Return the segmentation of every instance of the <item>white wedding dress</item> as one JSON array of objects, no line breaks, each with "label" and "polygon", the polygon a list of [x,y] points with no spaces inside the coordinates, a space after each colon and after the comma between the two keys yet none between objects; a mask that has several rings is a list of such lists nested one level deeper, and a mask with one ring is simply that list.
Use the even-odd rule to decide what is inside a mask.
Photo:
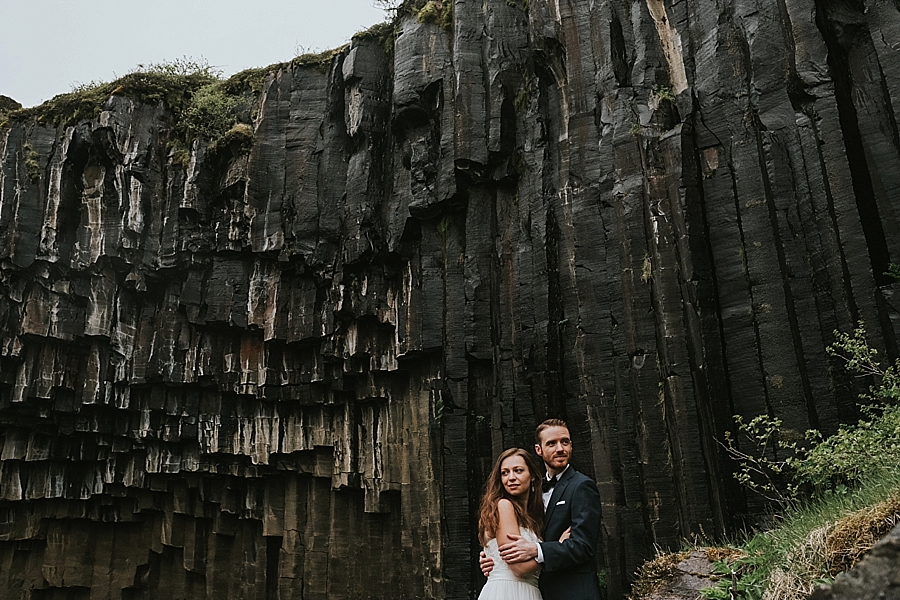
[{"label": "white wedding dress", "polygon": [[[479,596],[479,600],[543,600],[538,586],[539,573],[535,573],[519,577],[514,574],[500,557],[496,538],[491,538],[484,549],[485,554],[494,561],[494,565],[486,583]],[[524,528],[520,528],[520,533],[523,538],[531,542],[538,542],[540,538],[533,532]]]}]

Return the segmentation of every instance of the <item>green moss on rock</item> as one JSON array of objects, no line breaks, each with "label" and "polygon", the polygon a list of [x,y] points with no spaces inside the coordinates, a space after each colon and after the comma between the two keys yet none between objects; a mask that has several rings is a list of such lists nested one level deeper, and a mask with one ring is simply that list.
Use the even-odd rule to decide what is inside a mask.
[{"label": "green moss on rock", "polygon": [[372,26],[366,30],[356,33],[352,39],[356,41],[372,40],[381,44],[385,52],[388,56],[392,56],[396,39],[399,33],[399,28],[396,22],[389,22],[385,21]]},{"label": "green moss on rock", "polygon": [[450,0],[429,0],[417,13],[417,20],[421,23],[433,23],[445,29],[452,29],[453,13],[453,2]]},{"label": "green moss on rock", "polygon": [[32,183],[36,183],[40,178],[40,173],[39,154],[27,143],[23,145],[23,150],[26,170],[29,178]]}]

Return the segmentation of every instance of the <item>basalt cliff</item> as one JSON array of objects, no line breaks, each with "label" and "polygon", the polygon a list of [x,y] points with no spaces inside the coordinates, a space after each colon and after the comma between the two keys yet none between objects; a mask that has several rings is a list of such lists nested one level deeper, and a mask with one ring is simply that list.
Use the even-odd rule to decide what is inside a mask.
[{"label": "basalt cliff", "polygon": [[388,35],[361,35],[319,64],[285,63],[241,91],[247,143],[210,145],[200,136],[179,152],[171,102],[115,89],[88,117],[53,118],[29,111],[12,112],[0,134],[0,596],[9,600],[471,598],[480,588],[474,520],[482,483],[496,453],[510,446],[530,447],[535,424],[550,416],[567,419],[575,440],[574,466],[598,480],[604,512],[599,559],[610,599],[622,598],[636,568],[659,548],[732,532],[765,508],[732,481],[733,466],[719,443],[734,426],[733,416],[778,416],[788,431],[831,430],[856,415],[856,385],[826,352],[834,333],[864,321],[872,344],[890,357],[898,356],[898,284],[884,273],[900,253],[900,3],[892,0],[492,0],[431,1],[401,12]]}]

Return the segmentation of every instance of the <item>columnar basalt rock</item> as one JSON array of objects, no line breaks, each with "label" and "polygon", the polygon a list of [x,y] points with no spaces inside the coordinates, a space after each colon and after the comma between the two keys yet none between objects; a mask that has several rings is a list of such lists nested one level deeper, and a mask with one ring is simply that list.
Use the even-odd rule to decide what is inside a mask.
[{"label": "columnar basalt rock", "polygon": [[833,333],[865,320],[872,344],[896,357],[900,321],[887,264],[900,261],[900,146],[896,115],[900,8],[888,0],[751,1],[711,0],[455,0],[451,28],[401,15],[391,49],[373,36],[360,36],[322,67],[296,64],[274,69],[252,101],[253,143],[248,152],[212,152],[198,139],[184,161],[173,151],[170,107],[114,93],[98,117],[55,125],[13,114],[0,131],[0,584],[3,598],[469,598],[480,584],[474,524],[481,483],[494,455],[508,446],[530,446],[534,425],[549,416],[566,418],[574,436],[577,467],[598,479],[605,509],[600,555],[610,598],[619,598],[653,546],[676,546],[686,537],[723,535],[763,506],[730,483],[730,465],[719,445],[734,416],[777,415],[789,430],[830,429],[854,415],[855,390],[825,353]]}]

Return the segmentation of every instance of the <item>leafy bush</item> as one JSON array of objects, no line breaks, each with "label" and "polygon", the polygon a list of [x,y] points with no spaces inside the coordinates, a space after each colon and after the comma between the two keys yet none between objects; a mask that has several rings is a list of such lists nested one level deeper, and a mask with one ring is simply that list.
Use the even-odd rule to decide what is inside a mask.
[{"label": "leafy bush", "polygon": [[193,94],[184,112],[184,123],[187,129],[192,134],[210,140],[215,140],[225,134],[235,123],[235,109],[239,103],[238,98],[228,95],[223,92],[220,84],[214,83],[202,87]]},{"label": "leafy bush", "polygon": [[886,407],[876,418],[860,421],[854,426],[842,428],[837,433],[813,447],[802,459],[793,462],[796,469],[795,477],[798,481],[812,484],[819,493],[823,491],[843,492],[847,486],[856,485],[864,478],[900,462],[900,406]]},{"label": "leafy bush", "polygon": [[[797,491],[797,486],[791,483],[791,467],[792,457],[786,456],[788,451],[797,452],[796,443],[788,443],[779,439],[782,423],[780,419],[766,415],[760,415],[745,423],[740,415],[734,415],[734,419],[739,431],[743,434],[745,440],[751,447],[750,451],[741,450],[739,445],[730,432],[726,432],[724,447],[730,456],[738,462],[738,470],[734,475],[737,481],[750,490],[783,506],[792,505]],[[778,458],[779,450],[783,458]]]},{"label": "leafy bush", "polygon": [[828,353],[842,360],[847,370],[860,377],[871,378],[875,383],[868,392],[861,395],[863,418],[855,424],[841,427],[837,433],[825,439],[817,430],[806,431],[802,442],[784,439],[781,420],[767,415],[758,416],[745,424],[739,415],[734,418],[739,430],[750,444],[751,451],[742,451],[728,432],[725,436],[724,448],[739,464],[735,476],[745,487],[785,506],[791,505],[800,498],[800,490],[807,489],[816,494],[840,491],[857,484],[863,478],[900,462],[900,362],[883,369],[878,361],[878,351],[867,344],[864,325],[860,322],[852,334],[835,332],[836,342],[827,348]]},{"label": "leafy bush", "polygon": [[358,32],[353,36],[352,40],[373,40],[379,43],[387,56],[392,57],[396,39],[399,34],[399,24],[385,21],[374,25],[365,30]]},{"label": "leafy bush", "polygon": [[19,109],[23,106],[20,103],[9,97],[4,95],[0,95],[0,112],[7,112]]},{"label": "leafy bush", "polygon": [[[900,463],[900,361],[882,370],[878,360],[878,351],[866,344],[864,324],[860,322],[852,334],[835,332],[836,342],[827,349],[829,353],[843,360],[847,369],[858,376],[872,378],[876,383],[861,397],[864,402],[862,408],[865,417],[852,426],[842,427],[835,435],[823,440],[819,437],[816,444],[791,461],[795,470],[794,477],[799,483],[811,484],[816,492],[841,491],[847,486],[853,486],[863,479]],[[808,436],[816,436],[819,432],[809,432]]]}]

